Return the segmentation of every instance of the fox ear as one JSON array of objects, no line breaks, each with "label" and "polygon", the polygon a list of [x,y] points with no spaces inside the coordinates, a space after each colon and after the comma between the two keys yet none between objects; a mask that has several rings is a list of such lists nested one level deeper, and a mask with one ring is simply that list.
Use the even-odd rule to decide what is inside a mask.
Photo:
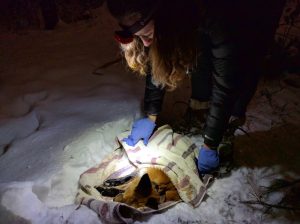
[{"label": "fox ear", "polygon": [[152,186],[150,179],[147,173],[145,174],[141,177],[141,178],[139,183],[135,190],[136,193],[144,197],[145,197],[151,194]]}]

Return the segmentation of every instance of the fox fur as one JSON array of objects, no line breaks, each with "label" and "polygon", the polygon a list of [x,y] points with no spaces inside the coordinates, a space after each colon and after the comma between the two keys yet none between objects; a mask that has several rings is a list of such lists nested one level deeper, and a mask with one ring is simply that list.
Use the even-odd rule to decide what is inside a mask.
[{"label": "fox fur", "polygon": [[159,204],[169,201],[177,201],[181,200],[177,190],[168,176],[161,170],[157,168],[149,167],[151,168],[145,168],[145,171],[133,178],[127,186],[123,193],[121,193],[115,196],[114,201],[119,202],[125,203],[133,207],[138,208],[145,207],[149,207],[153,209],[158,209]]}]

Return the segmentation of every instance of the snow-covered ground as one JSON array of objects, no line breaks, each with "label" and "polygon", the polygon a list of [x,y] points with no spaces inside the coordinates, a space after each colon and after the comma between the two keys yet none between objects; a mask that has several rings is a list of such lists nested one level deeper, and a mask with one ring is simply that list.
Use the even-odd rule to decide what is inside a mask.
[{"label": "snow-covered ground", "polygon": [[[103,158],[113,150],[115,136],[124,131],[130,129],[132,121],[140,115],[140,106],[144,89],[144,80],[125,70],[124,63],[119,63],[93,74],[99,66],[118,57],[119,50],[112,37],[115,24],[105,10],[99,9],[98,18],[91,21],[70,25],[61,24],[55,31],[39,31],[16,34],[4,34],[0,36],[0,159],[0,223],[102,223],[96,213],[84,206],[75,205],[74,200],[77,192],[79,175],[89,168],[100,163]],[[299,206],[300,184],[296,182],[300,177],[300,76],[296,74],[286,74],[272,80],[262,80],[255,97],[249,106],[248,120],[244,128],[251,136],[243,135],[236,137],[235,154],[237,167],[229,177],[216,180],[209,189],[207,199],[197,208],[192,208],[183,202],[164,212],[136,221],[136,223],[300,223]],[[265,189],[281,177],[288,186],[267,194]],[[180,91],[185,91],[186,87],[166,96],[166,105],[173,105],[170,101],[181,95]],[[195,142],[200,142],[198,137],[192,137]],[[169,114],[165,105],[165,113]]]}]

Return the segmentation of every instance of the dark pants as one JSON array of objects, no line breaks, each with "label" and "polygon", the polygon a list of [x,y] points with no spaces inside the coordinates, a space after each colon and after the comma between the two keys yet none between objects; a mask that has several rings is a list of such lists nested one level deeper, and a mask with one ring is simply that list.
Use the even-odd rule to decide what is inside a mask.
[{"label": "dark pants", "polygon": [[[237,97],[232,110],[231,115],[239,117],[244,117],[247,109],[247,107],[255,92],[259,79],[261,72],[257,68],[253,67],[253,69],[250,69],[242,74],[238,83]],[[191,98],[202,102],[206,101],[210,101],[212,94],[212,73],[203,73],[202,75],[200,71],[196,71],[191,74],[191,81],[192,91]]]},{"label": "dark pants", "polygon": [[[226,1],[227,6],[229,6],[228,11],[233,10],[235,11],[230,12],[232,22],[232,26],[235,26],[235,41],[237,49],[239,72],[238,77],[237,97],[232,110],[231,115],[241,117],[245,115],[248,105],[256,90],[257,85],[262,72],[262,61],[273,41],[276,28],[286,0],[268,0],[262,1],[258,0],[238,1],[232,1],[232,6]],[[212,72],[201,68],[191,72],[191,79],[192,93],[191,98],[201,101],[209,101],[212,94]],[[207,60],[207,58],[202,58],[202,60]],[[208,64],[212,62],[207,61]],[[205,66],[207,69],[209,66]]]}]

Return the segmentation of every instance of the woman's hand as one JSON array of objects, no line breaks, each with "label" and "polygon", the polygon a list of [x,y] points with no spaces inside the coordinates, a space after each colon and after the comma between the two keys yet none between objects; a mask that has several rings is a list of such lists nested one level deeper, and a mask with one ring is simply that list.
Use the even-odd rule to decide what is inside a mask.
[{"label": "woman's hand", "polygon": [[206,174],[211,172],[215,170],[219,167],[219,158],[218,151],[216,150],[210,149],[208,146],[204,145],[200,148],[198,159],[198,169],[201,175],[202,174]]},{"label": "woman's hand", "polygon": [[131,133],[128,137],[123,139],[122,141],[126,142],[129,146],[134,146],[139,140],[143,139],[144,144],[147,145],[150,137],[151,136],[156,125],[154,120],[149,117],[150,118],[145,118],[138,120],[134,122],[132,128]]}]

